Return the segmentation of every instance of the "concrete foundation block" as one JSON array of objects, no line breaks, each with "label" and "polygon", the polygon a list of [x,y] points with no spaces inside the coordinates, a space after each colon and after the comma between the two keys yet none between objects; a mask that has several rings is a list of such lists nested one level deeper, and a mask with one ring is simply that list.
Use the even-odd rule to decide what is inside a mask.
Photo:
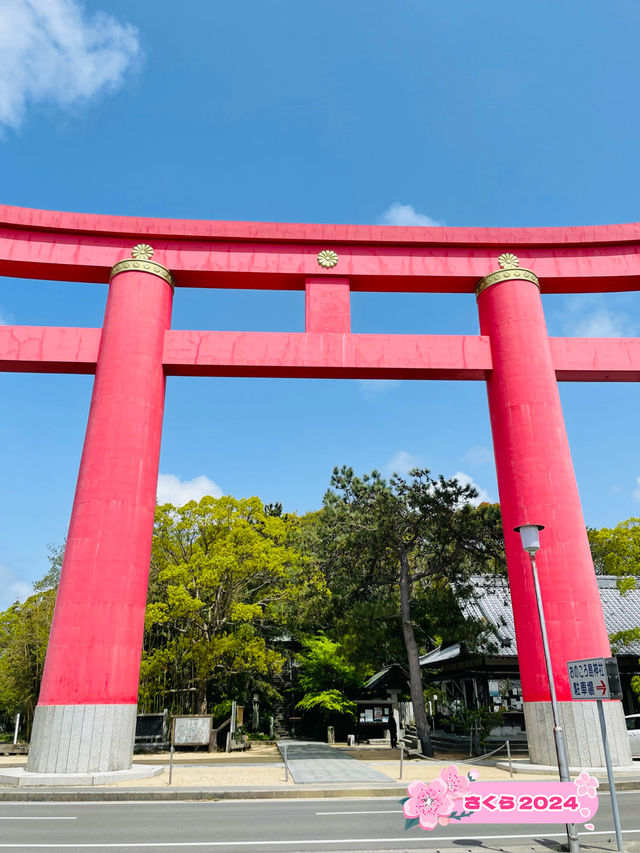
[{"label": "concrete foundation block", "polygon": [[[53,706],[39,705],[35,712],[32,737],[26,771],[35,774],[91,774],[107,772],[118,772],[131,769],[137,710],[137,705],[77,705]],[[76,784],[94,784],[89,781]]]},{"label": "concrete foundation block", "polygon": [[134,782],[141,779],[157,776],[165,770],[164,766],[158,765],[138,765],[122,771],[86,773],[33,773],[22,767],[0,769],[0,786],[19,787],[70,787],[104,785],[123,781]]},{"label": "concrete foundation block", "polygon": [[[569,764],[573,767],[601,767],[605,765],[605,760],[596,701],[558,702],[560,723],[564,732]],[[524,707],[530,762],[536,765],[557,766],[557,761],[553,729],[551,702],[525,702]],[[613,767],[627,767],[633,764],[622,704],[618,701],[605,701],[603,706],[611,759]]]}]

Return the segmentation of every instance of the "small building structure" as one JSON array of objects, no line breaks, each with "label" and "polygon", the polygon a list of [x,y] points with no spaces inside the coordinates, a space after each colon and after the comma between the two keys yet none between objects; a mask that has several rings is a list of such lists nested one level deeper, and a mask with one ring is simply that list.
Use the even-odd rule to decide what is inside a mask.
[{"label": "small building structure", "polygon": [[372,676],[364,685],[362,697],[356,700],[356,742],[385,740],[389,739],[393,745],[405,722],[403,718],[400,697],[408,691],[409,675],[400,664],[395,663],[387,666]]},{"label": "small building structure", "polygon": [[[511,738],[525,737],[523,701],[518,660],[518,654],[509,587],[506,579],[476,575],[472,580],[474,595],[460,605],[462,616],[484,622],[488,631],[478,650],[471,650],[453,639],[421,657],[424,684],[428,685],[435,707],[435,728],[453,730],[452,719],[458,710],[482,707],[503,711],[502,725],[492,730],[492,737]],[[621,595],[614,576],[597,576],[598,586],[607,628],[610,635],[640,626],[640,588]],[[614,648],[620,671],[623,693],[624,714],[640,713],[640,702],[631,687],[632,676],[640,674],[640,641],[635,640]]]}]

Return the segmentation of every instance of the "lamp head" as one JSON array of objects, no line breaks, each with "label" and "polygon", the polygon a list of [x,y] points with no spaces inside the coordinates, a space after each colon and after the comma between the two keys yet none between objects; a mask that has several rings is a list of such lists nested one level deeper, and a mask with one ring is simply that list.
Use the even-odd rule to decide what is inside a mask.
[{"label": "lamp head", "polygon": [[545,528],[543,525],[528,524],[526,525],[521,525],[514,528],[514,531],[520,534],[523,549],[531,555],[536,553],[540,548],[539,531]]}]

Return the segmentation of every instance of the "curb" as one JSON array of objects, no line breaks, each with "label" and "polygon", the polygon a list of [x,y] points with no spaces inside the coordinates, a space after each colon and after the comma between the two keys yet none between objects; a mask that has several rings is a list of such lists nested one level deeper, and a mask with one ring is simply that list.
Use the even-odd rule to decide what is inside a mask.
[{"label": "curb", "polygon": [[[32,789],[20,788],[0,789],[0,802],[21,802],[30,801],[53,802],[107,802],[138,801],[175,801],[180,800],[207,801],[259,799],[314,799],[396,797],[400,798],[406,795],[406,785],[386,786],[377,788],[357,787],[309,787],[303,785],[293,788],[255,787],[251,788],[235,787],[219,787],[195,788],[181,787],[162,789],[139,788],[131,787],[114,789],[90,787],[86,788],[46,788]],[[616,783],[616,791],[640,791],[640,781],[630,780]],[[609,792],[608,783],[601,783],[599,793]]]},{"label": "curb", "polygon": [[38,789],[13,788],[5,791],[0,789],[0,802],[38,801],[53,802],[144,801],[196,800],[281,799],[399,797],[406,796],[406,787],[383,787],[374,789],[361,787],[348,788],[310,787],[305,786],[300,788],[242,788],[238,787],[218,788],[188,788],[182,787],[163,790],[144,788],[127,788],[97,790],[96,788]]}]

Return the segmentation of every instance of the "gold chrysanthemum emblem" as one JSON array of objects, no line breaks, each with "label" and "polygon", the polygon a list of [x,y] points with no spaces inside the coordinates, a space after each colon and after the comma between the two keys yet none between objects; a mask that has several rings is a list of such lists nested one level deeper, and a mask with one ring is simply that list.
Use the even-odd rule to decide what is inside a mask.
[{"label": "gold chrysanthemum emblem", "polygon": [[519,267],[519,261],[518,257],[511,253],[504,253],[499,256],[498,261],[499,264],[502,269],[514,269]]},{"label": "gold chrysanthemum emblem", "polygon": [[132,252],[132,258],[136,260],[150,260],[154,253],[154,249],[148,244],[140,243],[133,247]]},{"label": "gold chrysanthemum emblem", "polygon": [[339,258],[336,252],[332,250],[322,250],[317,256],[317,261],[320,266],[324,268],[331,268],[335,266],[338,262]]}]

